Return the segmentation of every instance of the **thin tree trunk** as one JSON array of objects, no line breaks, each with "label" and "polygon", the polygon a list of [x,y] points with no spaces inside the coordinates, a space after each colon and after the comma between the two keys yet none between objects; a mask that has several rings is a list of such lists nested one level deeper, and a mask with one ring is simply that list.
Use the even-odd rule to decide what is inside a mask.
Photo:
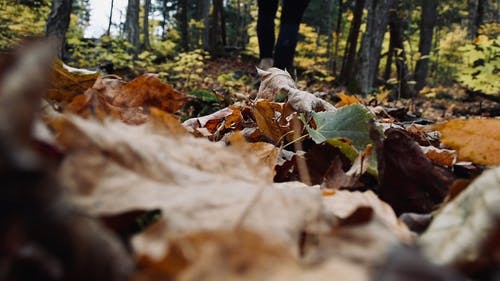
[{"label": "thin tree trunk", "polygon": [[204,23],[204,28],[202,37],[203,47],[204,50],[209,50],[210,48],[210,9],[211,1],[209,0],[203,0],[202,3],[202,15]]},{"label": "thin tree trunk", "polygon": [[356,0],[354,9],[353,14],[353,18],[350,29],[345,49],[341,72],[339,79],[341,83],[345,83],[351,79],[353,75],[357,48],[357,44],[359,35],[360,28],[362,21],[363,10],[365,5],[365,0]]},{"label": "thin tree trunk", "polygon": [[112,24],[112,20],[114,5],[114,0],[111,0],[111,5],[109,14],[109,18],[107,30],[106,35],[109,36],[110,36],[110,32]]},{"label": "thin tree trunk", "polygon": [[328,33],[327,40],[327,54],[329,65],[329,69],[333,69],[334,61],[332,50],[333,40],[333,12],[333,8],[334,0],[326,0],[327,10],[327,35]]},{"label": "thin tree trunk", "polygon": [[178,13],[178,19],[180,27],[181,39],[181,44],[182,48],[185,52],[189,50],[189,40],[188,19],[188,1],[186,0],[179,0]]},{"label": "thin tree trunk", "polygon": [[139,51],[140,44],[139,39],[140,35],[139,30],[139,18],[140,0],[128,0],[128,4],[126,14],[126,19],[124,29],[125,36],[128,42],[135,48],[135,52]]},{"label": "thin tree trunk", "polygon": [[343,2],[342,0],[338,0],[338,11],[336,27],[335,35],[336,35],[335,41],[334,56],[332,68],[333,69],[333,73],[336,74],[337,73],[338,63],[338,52],[339,48],[340,36],[342,28],[342,16],[343,10],[342,8]]},{"label": "thin tree trunk", "polygon": [[145,0],[144,2],[144,6],[143,25],[143,41],[142,50],[149,50],[150,48],[149,26],[149,15],[151,7],[151,0]]},{"label": "thin tree trunk", "polygon": [[72,11],[72,0],[54,0],[52,2],[51,11],[46,24],[46,35],[54,40],[56,46],[57,54],[58,58],[63,58],[65,53],[66,45],[66,33],[69,27],[71,11]]},{"label": "thin tree trunk", "polygon": [[393,42],[394,41],[390,40],[389,47],[389,49],[387,53],[387,59],[385,68],[383,76],[384,81],[388,81],[391,77],[393,60],[394,54],[394,49]]},{"label": "thin tree trunk", "polygon": [[429,56],[432,46],[433,33],[434,29],[437,19],[437,10],[438,2],[434,0],[422,0],[422,11],[420,25],[420,32],[419,51],[421,58],[417,62],[415,71],[416,91],[420,91],[425,85],[428,74],[429,68]]},{"label": "thin tree trunk", "polygon": [[389,18],[389,9],[393,6],[394,0],[372,0],[369,6],[367,25],[362,41],[357,64],[357,74],[356,76],[361,92],[365,94],[369,92],[369,90],[375,86],[375,81],[378,74],[378,70],[383,39],[386,31]]},{"label": "thin tree trunk", "polygon": [[479,34],[479,30],[480,26],[484,23],[485,10],[487,2],[487,0],[478,0],[476,17],[475,20],[475,36],[478,36]]},{"label": "thin tree trunk", "polygon": [[390,20],[389,24],[390,28],[390,37],[391,43],[397,51],[396,58],[396,62],[398,77],[399,84],[398,89],[398,97],[411,98],[413,94],[408,83],[408,68],[406,62],[406,55],[404,46],[404,42],[402,26],[402,20],[399,15],[397,9],[392,9],[390,12]]}]

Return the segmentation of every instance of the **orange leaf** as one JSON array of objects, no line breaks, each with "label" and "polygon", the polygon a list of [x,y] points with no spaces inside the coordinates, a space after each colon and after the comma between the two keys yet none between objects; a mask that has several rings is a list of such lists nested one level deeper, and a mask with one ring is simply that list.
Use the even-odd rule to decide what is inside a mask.
[{"label": "orange leaf", "polygon": [[96,72],[89,72],[85,70],[72,69],[71,70],[64,66],[60,60],[57,60],[54,64],[50,81],[50,87],[48,91],[48,98],[60,102],[71,102],[74,97],[83,93],[94,84],[99,74]]},{"label": "orange leaf", "polygon": [[436,125],[434,128],[441,132],[442,136],[442,143],[458,151],[458,160],[463,161],[471,161],[478,164],[489,165],[500,165],[500,120],[496,119],[471,119],[469,120],[454,120],[441,124]]},{"label": "orange leaf", "polygon": [[258,102],[255,106],[253,112],[258,126],[264,135],[271,139],[275,142],[279,142],[282,138],[283,134],[282,129],[279,123],[279,118],[283,113],[283,108],[281,104],[269,102],[264,100]]},{"label": "orange leaf", "polygon": [[110,99],[113,106],[130,107],[153,106],[170,113],[174,113],[176,111],[186,102],[187,98],[185,95],[177,91],[169,84],[162,82],[155,74],[144,74],[127,83],[123,82],[119,83],[114,79],[103,79],[99,84],[96,82],[95,88],[100,91],[102,95]]},{"label": "orange leaf", "polygon": [[357,104],[361,102],[353,95],[347,95],[342,92],[340,93],[338,93],[337,96],[338,98],[339,96],[340,100],[335,106],[337,107],[341,107],[346,105]]}]

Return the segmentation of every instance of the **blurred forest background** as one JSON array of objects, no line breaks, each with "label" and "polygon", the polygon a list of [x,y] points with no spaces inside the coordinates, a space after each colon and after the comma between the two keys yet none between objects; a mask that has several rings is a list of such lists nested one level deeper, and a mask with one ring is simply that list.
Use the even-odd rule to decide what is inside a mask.
[{"label": "blurred forest background", "polygon": [[[392,0],[311,0],[300,28],[300,39],[295,60],[298,83],[320,82],[331,87],[345,87],[350,93],[363,94],[389,90],[399,97],[413,97],[420,93],[439,92],[440,88],[460,88],[470,92],[498,97],[500,86],[500,0],[480,0],[444,1],[422,0],[414,1]],[[159,73],[161,77],[188,93],[200,92],[216,84],[230,91],[249,92],[255,79],[255,66],[258,62],[258,48],[256,30],[257,4],[252,0],[181,0],[175,1],[129,0],[124,22],[109,21],[107,31],[97,38],[84,38],[84,30],[89,24],[91,11],[88,0],[47,0],[29,1],[0,0],[0,49],[8,49],[27,37],[51,35],[59,39],[60,55],[64,62],[74,67],[106,70],[110,73],[134,75],[145,72]],[[227,67],[217,66],[207,69],[213,61],[219,61]],[[109,8],[109,18],[112,18],[112,3]]]}]

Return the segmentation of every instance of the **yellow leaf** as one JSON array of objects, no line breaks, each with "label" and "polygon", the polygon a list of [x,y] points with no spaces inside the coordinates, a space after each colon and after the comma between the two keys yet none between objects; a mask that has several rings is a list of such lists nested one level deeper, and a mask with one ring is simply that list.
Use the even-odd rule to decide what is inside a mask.
[{"label": "yellow leaf", "polygon": [[469,120],[452,120],[443,124],[439,124],[434,127],[442,133],[442,143],[458,151],[458,160],[463,161],[471,161],[475,163],[486,165],[500,165],[500,120],[496,119],[473,119]]},{"label": "yellow leaf", "polygon": [[336,107],[341,107],[347,105],[356,104],[360,103],[358,99],[355,96],[351,95],[346,95],[345,93],[341,92],[336,95],[340,98],[340,100],[336,105]]}]

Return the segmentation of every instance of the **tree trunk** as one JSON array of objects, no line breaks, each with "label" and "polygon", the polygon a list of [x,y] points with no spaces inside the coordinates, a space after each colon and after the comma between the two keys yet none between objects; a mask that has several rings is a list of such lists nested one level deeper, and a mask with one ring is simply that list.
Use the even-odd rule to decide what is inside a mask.
[{"label": "tree trunk", "polygon": [[338,52],[340,39],[340,35],[342,30],[342,24],[343,2],[342,0],[338,0],[338,10],[336,28],[335,35],[335,41],[334,56],[332,68],[334,74],[338,73],[337,72],[338,64]]},{"label": "tree trunk", "polygon": [[341,83],[346,83],[351,80],[354,70],[354,66],[357,48],[357,44],[359,35],[360,28],[362,21],[363,11],[365,3],[365,0],[356,0],[355,5],[353,12],[353,18],[350,29],[345,49],[341,72],[339,79]]},{"label": "tree trunk", "polygon": [[437,18],[437,10],[438,2],[434,0],[422,0],[422,9],[420,25],[420,32],[419,51],[421,58],[417,62],[415,71],[416,91],[418,92],[425,86],[428,73],[429,69],[429,56],[432,46],[433,33]]},{"label": "tree trunk", "polygon": [[210,35],[210,11],[211,1],[209,0],[203,0],[202,3],[202,15],[204,23],[204,27],[202,39],[203,45],[203,49],[208,50],[210,49],[210,45],[209,41]]},{"label": "tree trunk", "polygon": [[476,17],[478,5],[478,0],[469,0],[467,1],[468,19],[468,37],[471,41],[475,36],[477,31],[476,21]]},{"label": "tree trunk", "polygon": [[487,2],[487,0],[478,0],[476,17],[475,18],[475,31],[474,35],[477,36],[479,35],[479,30],[480,26],[484,23],[485,10]]},{"label": "tree trunk", "polygon": [[144,2],[144,6],[143,25],[143,41],[142,50],[149,50],[150,48],[149,26],[149,15],[151,7],[151,0],[145,0]]},{"label": "tree trunk", "polygon": [[46,35],[54,40],[56,46],[57,54],[58,58],[63,58],[65,53],[66,43],[66,33],[69,27],[71,11],[72,11],[72,0],[54,0],[52,2],[51,11],[47,21],[46,28]]},{"label": "tree trunk", "polygon": [[404,42],[402,26],[403,25],[402,20],[398,12],[398,9],[391,9],[390,14],[390,19],[389,23],[390,29],[390,37],[391,43],[396,51],[396,62],[398,77],[399,85],[397,90],[398,94],[398,97],[409,98],[413,97],[413,93],[410,88],[408,82],[408,68],[406,62],[406,55],[404,46]]},{"label": "tree trunk", "polygon": [[188,1],[186,0],[179,0],[178,6],[177,17],[180,29],[181,37],[181,46],[184,51],[189,51],[189,40],[188,19]]},{"label": "tree trunk", "polygon": [[210,31],[210,46],[209,48],[210,52],[215,53],[222,52],[222,50],[226,44],[226,37],[225,20],[223,8],[223,0],[213,0],[213,6],[212,23]]},{"label": "tree trunk", "polygon": [[134,48],[134,51],[138,53],[140,45],[139,39],[140,35],[139,30],[139,18],[140,0],[128,0],[128,4],[126,14],[126,19],[124,27],[124,31],[126,39]]},{"label": "tree trunk", "polygon": [[368,9],[368,17],[366,30],[363,37],[357,63],[357,79],[361,92],[365,94],[375,86],[375,81],[378,73],[382,44],[389,19],[389,9],[393,6],[394,0],[371,0]]},{"label": "tree trunk", "polygon": [[329,69],[333,69],[334,61],[332,50],[333,40],[333,18],[334,14],[333,12],[334,0],[326,0],[327,12],[327,54],[329,65]]},{"label": "tree trunk", "polygon": [[114,5],[114,0],[111,0],[111,5],[109,14],[109,18],[107,30],[106,35],[109,36],[110,36],[110,32],[112,24],[112,20]]}]

